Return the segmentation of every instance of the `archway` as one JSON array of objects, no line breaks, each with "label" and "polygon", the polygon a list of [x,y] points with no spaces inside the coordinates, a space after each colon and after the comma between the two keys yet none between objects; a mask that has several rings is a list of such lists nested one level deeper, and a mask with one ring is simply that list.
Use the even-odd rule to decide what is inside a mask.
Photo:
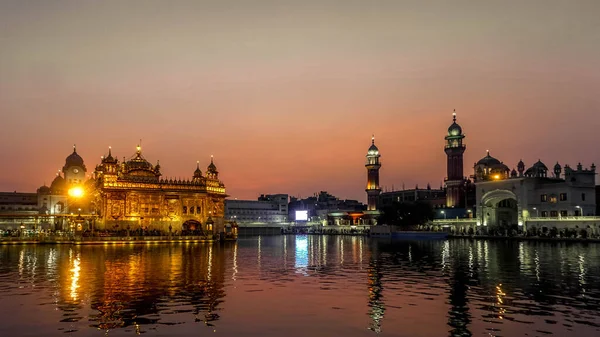
[{"label": "archway", "polygon": [[188,220],[183,223],[182,226],[182,232],[185,233],[193,233],[202,234],[203,232],[202,225],[199,221],[195,220],[191,219],[193,220]]},{"label": "archway", "polygon": [[506,190],[495,190],[484,194],[481,200],[481,209],[482,207],[481,221],[484,226],[488,226],[488,228],[503,232],[502,234],[507,234],[513,231],[518,231],[521,223],[520,209],[517,197],[512,191]]}]

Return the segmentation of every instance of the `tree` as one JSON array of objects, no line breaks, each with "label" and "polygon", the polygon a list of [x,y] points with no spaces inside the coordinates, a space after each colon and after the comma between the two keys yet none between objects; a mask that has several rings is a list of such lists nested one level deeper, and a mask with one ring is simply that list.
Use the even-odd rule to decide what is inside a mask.
[{"label": "tree", "polygon": [[395,202],[390,205],[384,206],[381,210],[382,213],[378,219],[378,223],[393,226],[398,226],[402,228],[409,228],[426,223],[433,219],[434,213],[432,206],[428,203],[423,202],[405,203]]}]

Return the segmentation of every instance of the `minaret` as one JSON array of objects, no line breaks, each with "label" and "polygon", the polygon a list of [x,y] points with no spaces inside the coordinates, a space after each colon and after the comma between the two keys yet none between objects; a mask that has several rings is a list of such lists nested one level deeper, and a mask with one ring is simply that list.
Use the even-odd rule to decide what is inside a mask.
[{"label": "minaret", "polygon": [[453,122],[448,129],[448,133],[446,137],[445,153],[447,154],[447,167],[446,190],[446,207],[466,207],[465,202],[465,191],[463,171],[463,157],[466,147],[463,143],[464,136],[462,132],[462,128],[456,123],[456,113],[454,110],[453,115]]},{"label": "minaret", "polygon": [[367,185],[366,189],[368,201],[368,206],[367,210],[371,211],[377,209],[377,205],[378,197],[381,193],[381,189],[379,185],[379,170],[381,165],[379,160],[380,156],[378,148],[374,145],[374,135],[372,138],[372,144],[368,150],[366,157],[367,159],[365,166],[367,170]]}]

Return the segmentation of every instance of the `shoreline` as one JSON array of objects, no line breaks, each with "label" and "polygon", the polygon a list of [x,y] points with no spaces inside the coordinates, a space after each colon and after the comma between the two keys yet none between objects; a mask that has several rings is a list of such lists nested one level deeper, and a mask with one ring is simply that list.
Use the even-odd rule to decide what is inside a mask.
[{"label": "shoreline", "polygon": [[[164,237],[160,236],[154,237],[143,237],[132,236],[128,237],[85,237],[65,238],[61,237],[31,238],[4,238],[0,239],[0,245],[40,244],[42,245],[51,244],[88,245],[131,244],[185,243],[215,243],[221,241],[216,239],[203,236],[193,236],[173,237],[169,238],[168,236]],[[221,240],[225,242],[229,240]]]}]

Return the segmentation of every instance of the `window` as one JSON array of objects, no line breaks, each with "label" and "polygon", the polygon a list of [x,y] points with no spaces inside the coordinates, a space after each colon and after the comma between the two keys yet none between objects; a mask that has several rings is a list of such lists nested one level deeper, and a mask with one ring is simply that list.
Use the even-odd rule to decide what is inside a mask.
[{"label": "window", "polygon": [[547,194],[542,194],[541,197],[541,202],[547,202],[548,198],[547,199]]},{"label": "window", "polygon": [[565,217],[568,216],[568,212],[565,210],[561,210],[560,213],[561,217]]},{"label": "window", "polygon": [[550,195],[549,202],[552,203],[556,203],[557,201],[558,200],[556,195],[552,195],[551,197]]},{"label": "window", "polygon": [[550,217],[558,217],[558,211],[550,211]]},{"label": "window", "polygon": [[542,211],[541,213],[541,217],[548,217],[548,212],[546,211]]},{"label": "window", "polygon": [[581,200],[584,201],[586,200],[586,195],[587,194],[583,193],[581,195]]},{"label": "window", "polygon": [[183,206],[183,211],[182,212],[183,214],[187,214],[187,206]]},{"label": "window", "polygon": [[565,193],[560,193],[560,197],[559,195],[560,201],[567,201],[567,194]]}]

